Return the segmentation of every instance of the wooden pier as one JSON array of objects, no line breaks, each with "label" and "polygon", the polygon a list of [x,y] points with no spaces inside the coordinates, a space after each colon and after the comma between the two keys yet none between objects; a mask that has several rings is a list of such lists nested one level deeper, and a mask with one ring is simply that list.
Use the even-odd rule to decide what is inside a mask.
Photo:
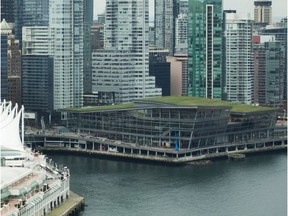
[{"label": "wooden pier", "polygon": [[56,208],[51,212],[47,215],[52,216],[74,216],[79,215],[79,213],[83,210],[84,210],[85,201],[84,198],[75,193],[71,191],[70,190],[70,195],[68,199],[62,204]]}]

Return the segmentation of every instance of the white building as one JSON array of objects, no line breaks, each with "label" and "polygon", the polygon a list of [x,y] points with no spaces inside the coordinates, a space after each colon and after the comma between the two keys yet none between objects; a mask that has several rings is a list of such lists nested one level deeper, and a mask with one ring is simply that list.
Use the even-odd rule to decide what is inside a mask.
[{"label": "white building", "polygon": [[187,39],[188,31],[187,33],[188,27],[188,18],[187,14],[179,14],[175,22],[175,54],[187,54],[188,45],[187,40]]},{"label": "white building", "polygon": [[104,36],[104,50],[97,50],[92,53],[92,91],[97,92],[100,96],[110,97],[110,100],[117,103],[127,102],[137,98],[161,96],[161,89],[155,88],[155,78],[149,76],[149,0],[143,0],[135,1],[129,0],[107,0],[106,5],[106,12]]},{"label": "white building", "polygon": [[48,26],[32,26],[30,27],[23,27],[22,30],[22,54],[25,55],[48,55]]},{"label": "white building", "polygon": [[156,47],[161,48],[169,49],[170,54],[173,55],[174,45],[174,21],[173,4],[173,0],[156,0],[154,1],[155,19],[155,43]]},{"label": "white building", "polygon": [[272,6],[271,8],[272,2],[269,0],[255,0],[254,3],[254,21],[258,23],[271,24],[272,22]]},{"label": "white building", "polygon": [[54,109],[58,109],[72,107],[81,107],[83,104],[83,0],[50,0],[49,3],[49,53],[54,57]]},{"label": "white building", "polygon": [[252,20],[239,20],[236,13],[226,13],[226,25],[225,29],[226,47],[226,84],[225,91],[227,94],[227,101],[239,102],[247,104],[252,104],[253,88],[253,63],[252,40]]}]

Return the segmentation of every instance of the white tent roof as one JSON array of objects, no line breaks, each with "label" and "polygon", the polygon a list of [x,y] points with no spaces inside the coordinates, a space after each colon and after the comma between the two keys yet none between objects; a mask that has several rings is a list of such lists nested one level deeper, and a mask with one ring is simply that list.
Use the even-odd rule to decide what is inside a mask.
[{"label": "white tent roof", "polygon": [[[9,150],[24,151],[24,146],[20,138],[19,129],[20,118],[24,111],[24,110],[23,106],[18,112],[18,108],[17,104],[11,111],[11,102],[6,104],[5,100],[1,105],[0,118],[0,146],[1,150]],[[24,130],[24,128],[21,129]]]}]

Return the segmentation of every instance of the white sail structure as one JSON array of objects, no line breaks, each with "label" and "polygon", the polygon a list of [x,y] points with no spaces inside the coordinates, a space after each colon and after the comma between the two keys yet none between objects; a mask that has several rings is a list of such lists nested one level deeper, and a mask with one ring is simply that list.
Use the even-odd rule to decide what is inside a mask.
[{"label": "white sail structure", "polygon": [[[11,110],[12,104],[11,102],[7,103],[6,101],[2,102],[1,102],[0,123],[0,147],[1,151],[9,150],[12,151],[21,151],[21,152],[25,151],[24,149],[24,145],[20,138],[19,129],[19,127],[20,119],[24,112],[24,107],[22,107],[18,112],[18,105],[16,104],[14,108]],[[22,123],[22,131],[24,131],[24,128]]]}]

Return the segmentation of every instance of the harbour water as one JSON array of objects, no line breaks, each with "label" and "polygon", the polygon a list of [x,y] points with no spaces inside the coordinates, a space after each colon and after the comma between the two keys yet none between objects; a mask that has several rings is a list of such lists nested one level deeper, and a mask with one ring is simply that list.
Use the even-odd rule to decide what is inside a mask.
[{"label": "harbour water", "polygon": [[65,155],[49,155],[56,163],[67,165],[71,171],[71,190],[85,197],[86,206],[82,216],[147,216],[172,216],[176,215],[207,216],[287,216],[287,152],[277,152],[248,157],[241,161],[220,160],[206,166],[195,166],[189,165],[181,167],[162,166],[158,165],[112,161],[86,157]]}]

